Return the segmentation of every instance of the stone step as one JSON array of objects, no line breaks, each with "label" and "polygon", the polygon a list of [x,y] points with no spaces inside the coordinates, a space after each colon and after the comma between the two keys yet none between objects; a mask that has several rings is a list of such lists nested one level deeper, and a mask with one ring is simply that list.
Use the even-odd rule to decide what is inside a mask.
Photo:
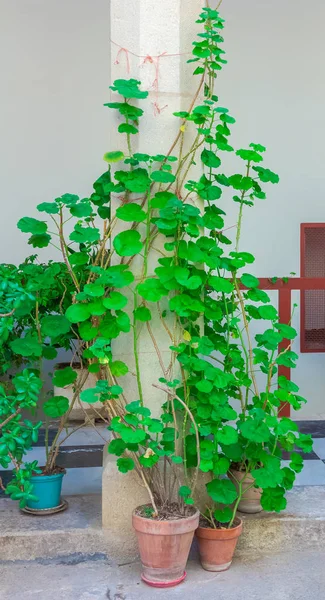
[{"label": "stone step", "polygon": [[[73,556],[86,557],[106,555],[110,561],[112,557],[109,531],[103,532],[101,525],[101,495],[92,494],[85,496],[68,496],[69,507],[67,511],[52,516],[42,517],[30,516],[20,512],[16,503],[8,499],[2,500],[0,504],[0,561],[33,560]],[[242,515],[244,520],[244,531],[237,548],[237,556],[253,553],[277,553],[289,551],[293,548],[297,550],[316,549],[324,548],[325,534],[325,487],[321,486],[296,487],[288,495],[288,505],[286,510],[280,514],[270,513],[261,513],[257,515]],[[134,540],[125,540],[126,547],[133,544]]]}]

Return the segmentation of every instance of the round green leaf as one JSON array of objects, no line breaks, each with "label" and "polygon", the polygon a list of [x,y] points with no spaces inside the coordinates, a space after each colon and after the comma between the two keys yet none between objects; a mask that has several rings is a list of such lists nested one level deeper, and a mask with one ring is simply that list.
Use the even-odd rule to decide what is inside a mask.
[{"label": "round green leaf", "polygon": [[110,443],[108,447],[108,452],[111,454],[118,455],[116,456],[121,456],[126,449],[126,446],[125,441],[124,443],[122,439],[115,439],[110,442]]},{"label": "round green leaf", "polygon": [[143,246],[141,239],[140,233],[134,230],[128,230],[120,233],[114,238],[113,242],[113,246],[115,250],[119,256],[132,256],[139,253],[142,250]]},{"label": "round green leaf", "polygon": [[64,334],[69,332],[71,327],[70,323],[66,317],[62,315],[50,315],[45,317],[41,321],[41,329],[44,336],[57,337]]},{"label": "round green leaf", "polygon": [[234,285],[228,279],[216,276],[210,276],[208,282],[211,287],[217,292],[230,293],[234,290]]},{"label": "round green leaf", "polygon": [[105,308],[115,310],[119,310],[123,308],[127,305],[128,301],[126,297],[122,294],[118,292],[114,291],[112,292],[111,292],[110,296],[104,299],[103,300],[103,304]]},{"label": "round green leaf", "polygon": [[91,284],[86,284],[83,289],[83,290],[88,296],[95,297],[99,297],[103,296],[105,292],[105,288],[101,285],[94,283],[89,283]]},{"label": "round green leaf", "polygon": [[46,402],[43,406],[43,410],[46,415],[52,418],[59,418],[67,412],[69,408],[69,401],[67,397],[61,396],[54,396]]},{"label": "round green leaf", "polygon": [[78,376],[77,372],[76,372],[72,367],[68,366],[62,369],[56,369],[53,378],[53,385],[59,387],[64,387],[68,385],[70,385],[75,382]]},{"label": "round green leaf", "polygon": [[167,292],[162,286],[158,279],[150,278],[145,281],[145,282],[138,285],[138,291],[139,295],[143,297],[146,300],[153,302],[158,302]]},{"label": "round green leaf", "polygon": [[23,232],[30,233],[36,235],[41,235],[46,233],[47,229],[47,225],[45,222],[32,218],[28,217],[24,217],[18,221],[17,225],[19,229]]},{"label": "round green leaf", "polygon": [[129,458],[119,458],[117,461],[118,470],[123,473],[127,473],[129,471],[133,470],[135,466],[133,459]]},{"label": "round green leaf", "polygon": [[134,203],[129,203],[117,208],[116,212],[116,216],[120,219],[124,221],[131,222],[143,222],[146,218],[146,213],[138,204]]},{"label": "round green leaf", "polygon": [[243,274],[241,278],[241,284],[248,288],[254,288],[258,287],[260,282],[259,281],[256,277],[250,274]]},{"label": "round green leaf", "polygon": [[114,361],[110,364],[110,368],[111,372],[114,376],[119,377],[127,374],[129,370],[127,365],[122,361],[116,360],[118,361]]},{"label": "round green leaf", "polygon": [[258,443],[267,442],[270,437],[270,432],[265,422],[252,419],[250,419],[240,423],[239,427],[242,434],[245,438],[251,441]]},{"label": "round green leaf", "polygon": [[104,154],[103,159],[106,162],[111,163],[115,163],[120,161],[124,159],[124,153],[121,151],[114,151],[112,152],[108,152]]},{"label": "round green leaf", "polygon": [[26,338],[20,338],[13,340],[10,344],[12,351],[16,354],[26,357],[34,356],[39,357],[42,353],[42,347],[37,338],[29,336],[24,337]]},{"label": "round green leaf", "polygon": [[55,202],[50,203],[44,202],[38,205],[37,206],[37,210],[41,212],[45,212],[48,214],[58,214],[59,212],[59,207],[57,203]]},{"label": "round green leaf", "polygon": [[216,154],[216,153],[206,149],[201,153],[201,159],[204,165],[205,165],[212,168],[217,168],[221,165],[221,161],[219,157]]},{"label": "round green leaf", "polygon": [[271,305],[263,305],[265,306],[260,306],[258,309],[259,314],[262,319],[270,320],[274,320],[278,318],[278,313],[276,309]]},{"label": "round green leaf", "polygon": [[71,304],[73,305],[69,306],[65,314],[66,314],[67,319],[72,323],[78,323],[87,320],[91,314],[88,305],[84,304]]},{"label": "round green leaf", "polygon": [[212,499],[215,502],[228,505],[233,503],[237,499],[238,495],[236,488],[230,480],[226,479],[215,479],[205,485],[208,493],[208,494]]},{"label": "round green leaf", "polygon": [[89,388],[85,390],[83,390],[80,394],[80,399],[84,402],[91,404],[93,404],[99,401],[100,401],[101,391],[101,390],[95,387],[96,388]]},{"label": "round green leaf", "polygon": [[142,322],[150,321],[152,317],[151,314],[150,310],[146,307],[138,307],[134,312],[134,316],[135,320],[138,320]]}]

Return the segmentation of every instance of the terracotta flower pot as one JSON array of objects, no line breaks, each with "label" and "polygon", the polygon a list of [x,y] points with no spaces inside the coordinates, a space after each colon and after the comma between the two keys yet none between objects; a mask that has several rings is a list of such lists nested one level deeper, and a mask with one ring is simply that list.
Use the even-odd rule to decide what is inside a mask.
[{"label": "terracotta flower pot", "polygon": [[[243,494],[240,502],[238,506],[238,509],[240,512],[252,514],[261,512],[262,510],[261,502],[262,488],[249,487],[254,483],[254,479],[252,475],[248,474],[245,479],[242,486]],[[246,473],[232,469],[230,472],[229,477],[232,481],[238,490],[237,481],[241,481],[244,477]]]},{"label": "terracotta flower pot", "polygon": [[242,532],[242,523],[241,519],[238,519],[239,523],[230,529],[218,529],[199,527],[196,532],[196,536],[198,540],[199,549],[201,564],[205,570],[217,572],[227,570],[231,564],[238,539]]},{"label": "terracotta flower pot", "polygon": [[132,523],[137,535],[138,542],[143,571],[141,576],[143,581],[154,587],[169,587],[174,586],[183,581],[186,575],[185,569],[194,533],[198,526],[199,520],[199,510],[189,517],[172,520],[157,520],[141,517],[134,511],[132,517]]}]

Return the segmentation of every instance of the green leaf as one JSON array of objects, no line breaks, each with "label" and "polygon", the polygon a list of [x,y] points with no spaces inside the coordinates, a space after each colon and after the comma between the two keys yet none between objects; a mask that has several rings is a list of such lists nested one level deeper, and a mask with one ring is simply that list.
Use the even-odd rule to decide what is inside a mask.
[{"label": "green leaf", "polygon": [[73,254],[68,257],[69,261],[71,265],[81,266],[87,264],[89,260],[89,255],[85,252],[74,252]]},{"label": "green leaf", "polygon": [[253,166],[253,170],[255,170],[256,171],[258,175],[260,180],[264,183],[268,183],[269,182],[273,184],[275,184],[279,183],[279,176],[275,173],[269,170],[259,166]]},{"label": "green leaf", "polygon": [[146,432],[142,429],[136,429],[134,430],[129,427],[125,426],[123,426],[120,431],[121,438],[128,444],[136,444],[140,443],[144,441],[146,437]]},{"label": "green leaf", "polygon": [[313,448],[313,442],[312,438],[310,434],[303,434],[301,432],[296,440],[296,445],[300,448],[306,453],[311,452]]},{"label": "green leaf", "polygon": [[111,163],[115,163],[120,161],[124,159],[125,157],[123,152],[121,151],[114,151],[112,152],[108,152],[104,154],[103,159],[106,162]]},{"label": "green leaf", "polygon": [[207,380],[205,380],[203,379],[195,384],[195,386],[200,392],[209,393],[212,391],[213,387],[213,383]]},{"label": "green leaf", "polygon": [[255,480],[257,486],[263,489],[270,488],[274,488],[281,484],[283,479],[283,473],[281,469],[280,459],[277,466],[273,461],[269,468],[265,467],[258,469],[252,470],[251,474]]},{"label": "green leaf", "polygon": [[270,432],[265,422],[253,419],[247,419],[247,420],[239,424],[239,428],[243,436],[247,439],[254,442],[258,443],[267,442],[270,438]]},{"label": "green leaf", "polygon": [[218,431],[217,438],[219,443],[223,445],[231,445],[237,443],[238,439],[238,434],[236,430],[232,427],[228,425],[226,425],[221,429],[223,430]]},{"label": "green leaf", "polygon": [[201,154],[201,159],[204,165],[205,165],[212,168],[217,168],[220,166],[221,162],[220,158],[213,152],[209,150],[205,149]]},{"label": "green leaf", "polygon": [[223,504],[230,504],[234,502],[238,496],[236,488],[230,480],[226,479],[214,479],[206,484],[207,493],[211,497],[213,501]]},{"label": "green leaf", "polygon": [[78,323],[87,320],[91,314],[88,305],[84,304],[77,304],[77,303],[70,306],[69,306],[65,314],[68,320],[72,323]]},{"label": "green leaf", "polygon": [[18,221],[17,226],[22,232],[29,233],[36,235],[41,235],[47,233],[47,226],[46,222],[37,220],[33,218],[27,217],[23,217]]},{"label": "green leaf", "polygon": [[90,227],[83,227],[79,224],[76,224],[73,231],[69,236],[69,239],[79,244],[89,243],[91,244],[99,241],[100,237],[100,232],[98,228]]},{"label": "green leaf", "polygon": [[175,175],[167,171],[164,171],[160,170],[158,171],[153,171],[151,174],[151,180],[155,182],[162,183],[173,183],[176,179]]},{"label": "green leaf", "polygon": [[53,378],[53,385],[61,388],[70,385],[75,382],[78,376],[77,372],[76,372],[72,367],[68,366],[62,369],[56,369]]},{"label": "green leaf", "polygon": [[65,334],[69,332],[71,327],[70,323],[66,317],[62,315],[49,315],[44,317],[41,321],[41,329],[44,336],[57,337]]},{"label": "green leaf", "polygon": [[110,365],[110,368],[111,372],[114,376],[119,377],[127,374],[129,370],[127,365],[122,361],[116,360],[117,361],[113,361]]},{"label": "green leaf", "polygon": [[129,203],[117,208],[116,212],[116,216],[120,219],[127,222],[143,222],[146,218],[146,213],[141,207],[141,206],[135,203]]},{"label": "green leaf", "polygon": [[29,239],[27,244],[31,245],[35,248],[43,248],[48,246],[51,240],[51,236],[49,234],[45,233],[46,234],[42,234],[32,235]]},{"label": "green leaf", "polygon": [[91,283],[89,284],[85,284],[83,291],[86,294],[91,297],[100,297],[104,295],[105,293],[105,288],[102,286],[96,283]]},{"label": "green leaf", "polygon": [[191,494],[191,489],[187,486],[183,485],[182,487],[181,485],[178,491],[178,495],[183,498],[185,498]]},{"label": "green leaf", "polygon": [[297,453],[291,453],[290,457],[291,461],[289,464],[290,469],[291,469],[296,473],[300,473],[303,469],[304,463],[303,459],[301,455]]},{"label": "green leaf", "polygon": [[112,291],[114,292],[111,292],[110,296],[104,299],[103,300],[103,304],[105,308],[115,310],[119,310],[123,308],[127,305],[128,301],[126,297],[122,294],[118,292]]},{"label": "green leaf", "polygon": [[246,273],[241,276],[241,284],[248,288],[255,288],[259,286],[259,281],[255,276]]},{"label": "green leaf", "polygon": [[55,202],[50,203],[44,202],[38,205],[37,206],[37,210],[41,212],[45,212],[48,214],[58,214],[59,212],[59,205]]},{"label": "green leaf", "polygon": [[124,441],[121,439],[115,439],[110,442],[110,443],[107,449],[109,454],[113,454],[119,456],[121,456],[126,449],[126,445]]},{"label": "green leaf", "polygon": [[93,404],[99,401],[100,401],[100,397],[102,392],[100,388],[94,387],[96,388],[90,388],[83,390],[80,394],[80,399],[84,402],[91,404]]},{"label": "green leaf", "polygon": [[118,470],[123,473],[127,473],[129,471],[133,470],[135,466],[133,459],[129,458],[119,458],[117,461]]},{"label": "green leaf", "polygon": [[10,347],[14,353],[22,356],[27,357],[33,356],[40,357],[42,353],[42,347],[37,338],[29,336],[25,336],[24,338],[18,338],[10,342]]},{"label": "green leaf", "polygon": [[142,249],[143,245],[141,241],[141,237],[139,232],[134,230],[128,230],[120,233],[115,237],[113,241],[113,245],[115,250],[119,256],[132,256],[139,253]]},{"label": "green leaf", "polygon": [[150,321],[152,317],[151,314],[150,310],[146,307],[138,307],[134,312],[134,319],[142,322]]},{"label": "green leaf", "polygon": [[79,203],[74,205],[70,207],[70,213],[74,216],[78,218],[87,217],[91,215],[93,211],[91,205],[89,201],[83,201]]},{"label": "green leaf", "polygon": [[263,161],[263,157],[257,152],[255,150],[241,149],[236,152],[236,155],[243,159],[243,160],[258,163]]},{"label": "green leaf", "polygon": [[278,318],[278,313],[276,309],[271,305],[265,305],[258,308],[258,311],[262,319],[270,320],[274,320]]},{"label": "green leaf", "polygon": [[98,334],[98,329],[97,327],[93,327],[91,322],[89,321],[85,321],[87,322],[81,322],[79,326],[79,334],[82,339],[86,341],[89,341],[95,338]]},{"label": "green leaf", "polygon": [[221,523],[228,523],[232,520],[233,511],[230,507],[226,507],[222,510],[216,510],[214,513],[214,518]]},{"label": "green leaf", "polygon": [[210,276],[208,280],[209,285],[217,292],[230,293],[234,290],[234,286],[231,281],[225,278],[216,276]]},{"label": "green leaf", "polygon": [[137,80],[133,79],[127,79],[129,80],[122,79],[118,79],[114,81],[112,86],[109,88],[126,98],[145,99],[148,95],[148,91],[141,91],[139,88],[141,82]]},{"label": "green leaf", "polygon": [[67,397],[61,396],[55,396],[44,403],[43,408],[44,413],[48,416],[52,418],[59,418],[67,412],[69,408],[69,401]]},{"label": "green leaf", "polygon": [[286,508],[287,502],[285,496],[285,490],[282,486],[278,486],[275,488],[270,488],[264,489],[261,498],[261,504],[264,510],[267,511],[274,512],[272,511],[279,512]]},{"label": "green leaf", "polygon": [[130,124],[124,123],[123,123],[118,126],[118,132],[121,133],[131,134],[133,135],[138,133],[138,129],[134,126]]},{"label": "green leaf", "polygon": [[162,286],[158,279],[149,278],[143,283],[139,284],[137,288],[139,295],[143,297],[146,300],[152,302],[158,302],[167,292]]},{"label": "green leaf", "polygon": [[149,448],[149,453],[148,451],[143,455],[139,457],[139,461],[141,465],[142,465],[146,468],[151,468],[156,464],[159,462],[159,456],[155,453]]},{"label": "green leaf", "polygon": [[287,324],[277,323],[279,324],[275,324],[275,326],[279,331],[285,339],[289,339],[290,340],[294,339],[297,335],[297,331],[291,326]]}]

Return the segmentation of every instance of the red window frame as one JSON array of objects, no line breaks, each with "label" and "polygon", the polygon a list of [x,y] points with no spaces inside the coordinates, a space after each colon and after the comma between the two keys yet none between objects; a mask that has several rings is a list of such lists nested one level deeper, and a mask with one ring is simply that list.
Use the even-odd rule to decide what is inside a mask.
[{"label": "red window frame", "polygon": [[[305,291],[301,290],[300,293],[300,349],[301,353],[325,353],[325,344],[323,349],[311,349],[306,346],[305,331],[305,326],[306,316],[305,312],[306,308],[305,295]],[[307,229],[314,228],[321,228],[325,229],[325,223],[301,223],[300,234],[300,274],[301,278],[306,278],[305,269],[305,256],[306,246],[305,242],[306,238],[305,233]]]}]

